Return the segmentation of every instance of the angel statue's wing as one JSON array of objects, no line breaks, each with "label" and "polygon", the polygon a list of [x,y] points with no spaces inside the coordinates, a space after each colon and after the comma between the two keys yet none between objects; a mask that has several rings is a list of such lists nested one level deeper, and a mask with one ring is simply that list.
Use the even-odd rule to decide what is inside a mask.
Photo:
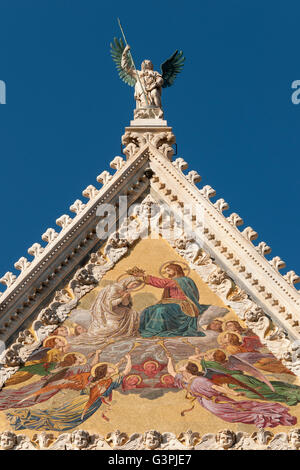
[{"label": "angel statue's wing", "polygon": [[[116,64],[116,67],[120,77],[124,82],[133,87],[134,86],[136,81],[121,65],[122,55],[125,48],[125,45],[122,39],[120,39],[114,38],[113,43],[110,44],[111,48],[111,55],[113,60]],[[130,54],[127,54],[127,60],[129,67],[133,69],[134,67]]]},{"label": "angel statue's wing", "polygon": [[183,52],[181,51],[176,50],[171,57],[164,62],[161,66],[162,76],[164,81],[163,86],[163,88],[171,86],[174,82],[176,77],[182,70],[184,65],[185,57],[183,56]]}]

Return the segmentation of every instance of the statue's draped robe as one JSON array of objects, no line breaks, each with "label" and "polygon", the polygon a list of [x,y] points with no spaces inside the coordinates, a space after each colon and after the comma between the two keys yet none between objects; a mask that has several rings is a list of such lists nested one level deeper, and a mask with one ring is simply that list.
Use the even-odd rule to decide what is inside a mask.
[{"label": "statue's draped robe", "polygon": [[199,293],[196,285],[191,278],[184,276],[171,279],[160,278],[152,276],[147,276],[145,282],[152,286],[164,289],[162,298],[160,302],[154,305],[148,307],[141,313],[139,331],[142,337],[148,337],[159,336],[163,337],[186,336],[205,336],[205,333],[198,331],[197,326],[198,317],[211,306],[199,304]]},{"label": "statue's draped robe", "polygon": [[213,383],[208,379],[202,376],[196,377],[190,382],[186,383],[180,373],[175,376],[175,385],[179,388],[187,390],[187,397],[189,400],[189,404],[197,402],[204,408],[223,420],[228,422],[237,423],[253,424],[260,428],[270,427],[272,428],[279,425],[290,426],[297,424],[297,418],[289,414],[289,408],[278,403],[270,402],[260,402],[252,400],[246,400],[236,401],[219,392],[213,388]]}]

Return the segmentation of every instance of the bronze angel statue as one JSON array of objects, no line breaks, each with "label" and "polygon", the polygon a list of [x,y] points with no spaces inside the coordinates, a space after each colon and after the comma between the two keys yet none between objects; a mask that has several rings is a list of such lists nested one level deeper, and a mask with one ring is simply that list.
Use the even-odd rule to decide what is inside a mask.
[{"label": "bronze angel statue", "polygon": [[115,63],[121,79],[130,86],[135,87],[134,97],[136,102],[135,118],[146,118],[153,117],[163,119],[163,112],[161,106],[161,95],[162,89],[170,86],[174,83],[176,76],[180,73],[183,68],[185,58],[182,51],[176,50],[171,57],[161,64],[161,73],[153,70],[153,63],[149,60],[144,60],[141,65],[141,70],[136,70],[130,51],[130,46],[124,44],[123,40],[115,38],[111,46],[111,54]]}]

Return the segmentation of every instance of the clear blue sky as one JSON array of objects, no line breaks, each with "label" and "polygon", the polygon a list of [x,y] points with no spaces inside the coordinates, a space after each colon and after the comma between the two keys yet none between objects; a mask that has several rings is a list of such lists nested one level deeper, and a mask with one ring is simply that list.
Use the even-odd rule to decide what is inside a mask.
[{"label": "clear blue sky", "polygon": [[272,255],[279,255],[287,264],[287,268],[300,273],[299,240],[300,236],[299,205],[300,106],[291,103],[291,83],[300,78],[299,39],[300,1],[217,0],[146,2],[141,1],[59,0],[0,0],[0,79],[7,83],[7,105],[0,105],[1,202],[0,259],[0,274],[13,269],[13,264],[22,256],[28,256],[27,249],[35,242],[43,243],[40,237],[48,227],[57,228],[54,221],[78,198],[82,198],[81,191],[91,183],[97,186],[96,178],[120,152],[120,137],[132,118],[133,102],[132,90],[119,79],[109,54],[109,44],[114,36],[119,35],[116,17],[120,15],[137,64],[144,58],[151,58],[157,68],[176,48],[182,49],[187,58],[184,71],[173,87],[165,90],[163,98],[165,114],[177,137],[178,155],[190,163],[189,169],[196,169],[203,177],[202,184],[210,184],[230,205],[230,212],[236,212],[259,233],[259,241],[264,240],[273,248]]}]

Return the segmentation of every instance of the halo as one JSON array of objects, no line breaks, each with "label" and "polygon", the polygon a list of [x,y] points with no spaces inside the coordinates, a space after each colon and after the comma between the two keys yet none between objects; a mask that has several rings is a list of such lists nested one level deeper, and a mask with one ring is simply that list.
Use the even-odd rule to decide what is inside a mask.
[{"label": "halo", "polygon": [[99,362],[92,367],[91,372],[91,374],[94,378],[95,376],[95,372],[98,367],[102,365],[107,365],[107,366],[112,368],[116,371],[110,375],[115,375],[119,373],[119,369],[118,368],[115,364],[107,362]]},{"label": "halo", "polygon": [[216,351],[222,351],[225,355],[227,360],[228,358],[228,353],[224,350],[220,348],[212,348],[214,349],[210,349],[206,351],[205,350],[204,356],[204,358],[206,354],[215,352]]},{"label": "halo", "polygon": [[68,344],[68,343],[65,337],[64,337],[60,335],[52,335],[50,336],[43,341],[43,346],[46,347],[47,347],[46,344],[49,340],[55,338],[53,339],[58,339],[58,338],[63,340],[66,343],[64,344]]},{"label": "halo", "polygon": [[182,265],[182,269],[185,271],[187,271],[186,274],[188,276],[190,272],[190,268],[188,264],[182,261],[177,261],[177,260],[175,261],[168,261],[161,265],[159,269],[159,273],[161,277],[166,278],[166,276],[164,276],[163,271],[165,268],[167,266],[171,264],[177,264]]},{"label": "halo", "polygon": [[199,371],[202,371],[202,367],[200,362],[194,359],[182,359],[184,360],[180,360],[175,366],[175,368],[176,372],[177,372],[189,363],[189,362],[195,364],[198,368]]},{"label": "halo", "polygon": [[80,357],[86,361],[84,363],[88,362],[87,361],[86,357],[83,353],[77,352],[70,352],[66,354],[62,357],[62,361],[65,360],[66,357],[72,355],[77,355],[75,356]]},{"label": "halo", "polygon": [[136,377],[138,378],[138,382],[137,385],[138,385],[142,382],[142,378],[137,374],[131,374],[125,377],[127,378],[124,379],[126,383],[128,379],[132,377]]},{"label": "halo", "polygon": [[160,378],[161,383],[165,384],[165,382],[164,378],[167,377],[173,377],[169,374],[163,374]]},{"label": "halo", "polygon": [[[140,290],[145,286],[145,282],[137,278],[136,279],[137,282],[141,282],[141,286],[138,287],[134,289],[130,289],[130,292],[136,292]],[[122,278],[129,277],[130,275],[126,273],[124,273],[120,275],[116,280],[116,282],[119,282]]]},{"label": "halo", "polygon": [[[223,320],[223,322],[222,326],[223,332],[228,331],[226,332],[230,332],[232,331],[226,330],[225,331],[225,327],[226,323],[231,322],[235,322],[239,324],[242,329],[243,329],[243,327],[240,323],[239,320],[231,319],[226,319],[228,320]],[[235,334],[236,332],[231,332],[234,333]]]},{"label": "halo", "polygon": [[159,367],[159,365],[160,365],[158,361],[154,360],[146,360],[148,361],[144,362],[143,366],[144,368],[146,364],[154,364]]},{"label": "halo", "polygon": [[227,331],[223,331],[223,332],[219,334],[217,340],[218,344],[222,345],[222,342],[219,341],[222,340],[223,337],[227,334],[232,334],[236,335],[239,339],[242,344],[243,339],[241,335],[239,333]]}]

